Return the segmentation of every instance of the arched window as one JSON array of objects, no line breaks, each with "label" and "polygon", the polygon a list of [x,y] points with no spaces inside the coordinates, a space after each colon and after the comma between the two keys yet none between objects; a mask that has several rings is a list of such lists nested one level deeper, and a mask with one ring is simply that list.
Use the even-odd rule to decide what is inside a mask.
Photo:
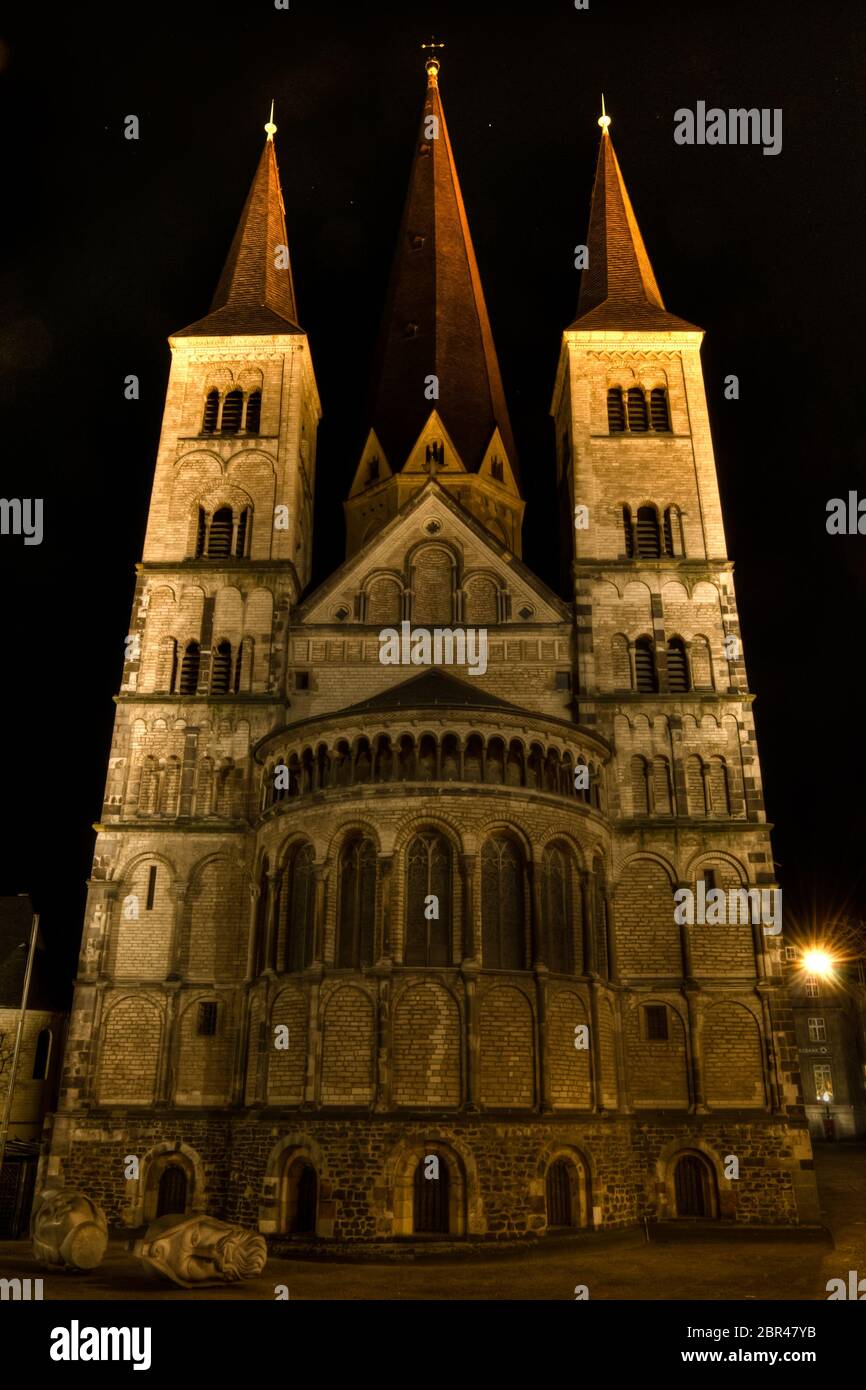
[{"label": "arched window", "polygon": [[406,891],[405,962],[410,965],[445,966],[450,963],[451,948],[452,884],[452,853],[450,844],[443,836],[431,830],[418,834],[407,848]]},{"label": "arched window", "polygon": [[450,625],[453,614],[454,567],[451,554],[441,547],[429,546],[420,550],[416,555],[413,567],[413,582],[412,616],[415,623],[421,625]]},{"label": "arched window", "polygon": [[435,1164],[429,1163],[426,1158],[421,1158],[416,1166],[413,1182],[413,1234],[445,1234],[450,1230],[449,1211],[449,1172],[447,1164],[439,1158]]},{"label": "arched window", "polygon": [[613,685],[615,690],[630,690],[632,686],[631,666],[628,647],[628,639],[622,634],[615,634],[611,639],[611,661]]},{"label": "arched window", "polygon": [[45,1028],[40,1031],[37,1038],[32,1073],[32,1079],[41,1081],[47,1078],[52,1038],[51,1029]]},{"label": "arched window", "polygon": [[285,929],[281,969],[295,972],[303,970],[312,963],[314,952],[314,909],[315,883],[313,867],[314,853],[311,844],[302,844],[293,850],[285,866],[281,901],[285,916]]},{"label": "arched window", "polygon": [[202,433],[213,433],[217,430],[220,397],[218,389],[213,389],[206,394],[203,418]]},{"label": "arched window", "polygon": [[702,759],[696,755],[691,755],[686,760],[686,785],[689,815],[694,816],[702,816],[706,814],[706,795]]},{"label": "arched window", "polygon": [[221,507],[213,515],[211,521],[207,547],[208,558],[229,558],[231,553],[231,547],[233,527],[233,515],[231,507]]},{"label": "arched window", "polygon": [[648,769],[646,760],[641,755],[633,755],[630,763],[633,814],[637,817],[649,815]]},{"label": "arched window", "polygon": [[255,938],[256,942],[255,957],[255,974],[260,975],[270,963],[266,957],[266,938],[269,900],[269,861],[266,855],[262,861],[258,887],[258,896],[256,902],[256,923]]},{"label": "arched window", "polygon": [[639,387],[631,387],[628,391],[627,399],[628,417],[628,427],[631,432],[646,432],[648,427],[647,404],[643,390]]},{"label": "arched window", "polygon": [[243,405],[243,394],[241,390],[236,389],[229,392],[225,397],[223,403],[221,423],[220,427],[222,433],[236,433],[240,430]]},{"label": "arched window", "polygon": [[618,433],[625,431],[625,414],[622,389],[618,387],[608,388],[607,397],[607,405],[609,433]]},{"label": "arched window", "polygon": [[237,558],[242,558],[246,557],[248,550],[248,543],[251,515],[250,508],[243,508],[240,513],[239,517],[235,549],[235,554]]},{"label": "arched window", "polygon": [[557,1159],[549,1167],[546,1176],[546,1197],[547,1223],[549,1228],[568,1228],[574,1226],[571,1186],[571,1166],[565,1159]]},{"label": "arched window", "polygon": [[203,507],[199,507],[197,511],[196,537],[195,548],[195,558],[201,558],[204,554],[205,549],[206,527],[206,514]]},{"label": "arched window", "polygon": [[665,388],[657,387],[651,390],[650,399],[650,409],[652,429],[658,432],[670,432],[670,425],[667,392]]},{"label": "arched window", "polygon": [[358,968],[372,965],[374,957],[374,933],[376,898],[376,850],[371,839],[358,837],[348,842],[344,847],[340,858],[338,940],[337,962],[338,966]]},{"label": "arched window", "polygon": [[159,789],[159,776],[155,759],[151,755],[143,759],[139,788],[137,809],[140,814],[156,814]]},{"label": "arched window", "polygon": [[625,553],[627,558],[634,558],[635,550],[635,538],[631,510],[627,505],[622,508],[622,515],[625,545]]},{"label": "arched window", "polygon": [[685,645],[681,639],[673,638],[668,641],[667,648],[667,658],[668,688],[670,692],[680,694],[688,692],[691,687],[688,660]]},{"label": "arched window", "polygon": [[697,636],[692,639],[691,648],[691,669],[693,685],[696,690],[704,689],[713,690],[713,679],[712,664],[709,644],[706,638],[702,636]]},{"label": "arched window", "polygon": [[250,393],[247,399],[245,418],[245,428],[247,433],[259,433],[261,414],[261,392],[257,390]]},{"label": "arched window", "polygon": [[641,557],[660,559],[661,550],[658,516],[655,506],[643,506],[638,509],[637,516],[637,554]]},{"label": "arched window", "polygon": [[178,814],[179,806],[180,780],[180,763],[178,757],[170,757],[166,763],[164,773],[161,780],[158,809],[160,814],[169,817],[174,817]]},{"label": "arched window", "polygon": [[550,971],[571,974],[574,968],[574,958],[572,932],[572,881],[570,855],[562,848],[553,844],[545,850],[542,862],[542,893],[543,935],[546,953],[545,959]]},{"label": "arched window", "polygon": [[196,694],[198,688],[200,659],[200,647],[198,642],[188,642],[185,648],[180,671],[179,694],[191,696]]},{"label": "arched window", "polygon": [[655,693],[658,689],[658,684],[655,659],[654,646],[651,638],[644,636],[637,639],[635,646],[635,671],[636,687],[639,692],[646,693]]},{"label": "arched window", "polygon": [[593,866],[594,879],[593,918],[597,968],[602,978],[609,978],[610,971],[609,956],[608,910],[604,866],[600,859],[595,859]]},{"label": "arched window", "polygon": [[524,913],[525,907],[523,855],[514,841],[503,835],[494,835],[485,841],[481,854],[482,920],[482,943],[483,963],[486,968],[517,970],[525,967]]},{"label": "arched window", "polygon": [[212,659],[211,682],[211,693],[217,695],[229,693],[231,683],[232,665],[232,647],[230,641],[222,640],[214,650]]}]

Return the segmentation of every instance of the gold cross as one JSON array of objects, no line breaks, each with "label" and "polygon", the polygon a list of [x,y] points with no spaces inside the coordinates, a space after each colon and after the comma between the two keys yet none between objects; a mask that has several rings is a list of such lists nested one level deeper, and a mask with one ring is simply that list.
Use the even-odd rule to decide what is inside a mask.
[{"label": "gold cross", "polygon": [[436,42],[432,35],[429,43],[422,43],[421,46],[422,50],[428,49],[428,48],[432,50],[444,48],[445,44],[444,42]]},{"label": "gold cross", "polygon": [[430,42],[421,44],[422,50],[430,50],[430,56],[426,58],[425,67],[429,80],[429,85],[436,86],[436,78],[441,65],[436,53],[436,49],[443,49],[445,45],[444,42],[437,42],[432,35]]}]

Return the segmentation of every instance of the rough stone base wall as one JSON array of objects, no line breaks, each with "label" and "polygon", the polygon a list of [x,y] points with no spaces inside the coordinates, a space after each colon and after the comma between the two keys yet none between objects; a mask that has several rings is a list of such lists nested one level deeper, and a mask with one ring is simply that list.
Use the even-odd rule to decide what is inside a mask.
[{"label": "rough stone base wall", "polygon": [[[533,1121],[487,1116],[467,1116],[456,1120],[374,1116],[316,1117],[294,1112],[281,1115],[235,1116],[225,1114],[72,1119],[63,1117],[55,1127],[52,1166],[102,1204],[112,1224],[130,1227],[143,1223],[145,1192],[171,1154],[184,1161],[192,1177],[189,1209],[235,1221],[277,1237],[281,1233],[280,1194],[285,1168],[299,1154],[315,1166],[318,1182],[317,1236],[338,1241],[381,1241],[411,1234],[411,1175],[421,1155],[436,1153],[450,1166],[452,1195],[461,1213],[450,1233],[506,1241],[543,1234],[547,1227],[545,1177],[549,1164],[559,1156],[578,1163],[586,1189],[582,1224],[611,1229],[675,1216],[673,1168],[683,1150],[704,1155],[715,1175],[719,1218],[740,1223],[793,1224],[817,1220],[807,1134],[774,1119],[759,1120],[740,1111],[729,1116],[544,1118]],[[136,1183],[123,1176],[131,1154],[139,1157],[140,1177]],[[739,1178],[723,1176],[731,1154],[739,1160]]]}]

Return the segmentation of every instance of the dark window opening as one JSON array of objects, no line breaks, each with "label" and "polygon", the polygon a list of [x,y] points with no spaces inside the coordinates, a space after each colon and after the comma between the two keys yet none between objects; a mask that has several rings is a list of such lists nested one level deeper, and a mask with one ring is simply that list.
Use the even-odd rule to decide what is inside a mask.
[{"label": "dark window opening", "polygon": [[650,397],[651,424],[654,431],[663,432],[670,432],[670,425],[668,408],[667,391],[663,388],[653,388]]},{"label": "dark window opening", "polygon": [[180,685],[180,695],[196,695],[198,685],[200,658],[200,648],[198,642],[190,642],[186,647],[181,664]]},{"label": "dark window opening", "polygon": [[217,646],[213,654],[211,676],[211,693],[219,695],[229,693],[231,680],[232,660],[232,647],[230,642],[222,641]]},{"label": "dark window opening", "polygon": [[160,1177],[156,1212],[157,1218],[168,1215],[186,1214],[188,1183],[186,1173],[178,1164],[172,1164],[164,1169]]},{"label": "dark window opening", "polygon": [[215,389],[209,392],[206,396],[202,428],[202,433],[211,433],[216,432],[219,414],[219,392]]},{"label": "dark window opening", "polygon": [[572,1209],[571,1190],[571,1176],[568,1163],[560,1158],[550,1165],[546,1177],[546,1198],[548,1226],[552,1228],[568,1228],[574,1225]]},{"label": "dark window opening", "polygon": [[224,399],[220,429],[222,433],[236,433],[240,430],[243,406],[243,393],[237,389],[228,393]]},{"label": "dark window opening", "polygon": [[198,1009],[197,1030],[198,1036],[215,1036],[217,1031],[217,1019],[218,1005],[216,1001],[199,1002]]},{"label": "dark window opening", "polygon": [[555,674],[555,688],[558,690],[564,690],[569,691],[572,687],[572,679],[571,672],[567,671],[557,671]]},{"label": "dark window opening", "polygon": [[450,1179],[448,1167],[443,1160],[439,1159],[437,1176],[425,1177],[425,1171],[433,1171],[434,1167],[423,1157],[416,1167],[413,1184],[413,1232],[420,1234],[444,1234],[449,1232],[449,1191]]},{"label": "dark window opening", "polygon": [[684,644],[681,639],[673,639],[668,642],[667,652],[668,688],[671,693],[687,693],[690,689],[688,659]]},{"label": "dark window opening", "polygon": [[625,432],[625,415],[622,389],[617,387],[609,389],[607,393],[607,402],[609,433]]},{"label": "dark window opening", "polygon": [[242,558],[246,555],[250,516],[250,508],[244,508],[241,512],[239,517],[235,553],[237,558]]},{"label": "dark window opening", "polygon": [[294,672],[294,689],[297,691],[306,691],[310,689],[310,672],[306,670],[299,670]]},{"label": "dark window opening", "polygon": [[247,399],[245,419],[245,426],[247,433],[259,434],[261,415],[261,391],[252,391]]},{"label": "dark window opening", "polygon": [[635,674],[637,690],[642,693],[655,693],[658,688],[654,651],[651,639],[647,637],[640,637],[635,644]]},{"label": "dark window opening", "polygon": [[32,1074],[32,1080],[44,1080],[47,1074],[52,1035],[49,1029],[42,1029],[38,1035],[36,1045]]},{"label": "dark window opening", "polygon": [[157,866],[153,865],[149,868],[148,882],[146,898],[146,910],[149,911],[153,909],[155,896],[155,891],[157,876]]},{"label": "dark window opening", "polygon": [[205,548],[206,524],[206,514],[203,508],[198,507],[195,553],[195,557],[199,558],[203,556]]},{"label": "dark window opening", "polygon": [[491,461],[491,477],[496,481],[500,483],[504,481],[504,466],[501,459],[494,457]]},{"label": "dark window opening", "polygon": [[633,387],[628,390],[627,400],[628,416],[628,427],[631,432],[647,432],[648,426],[647,405],[643,390],[638,387]]},{"label": "dark window opening", "polygon": [[624,506],[622,510],[626,558],[634,558],[635,551],[634,534],[631,511],[628,506]]},{"label": "dark window opening", "polygon": [[649,1005],[644,1008],[646,1033],[647,1040],[668,1040],[669,1036],[668,1019],[668,1013],[666,1005]]},{"label": "dark window opening", "polygon": [[637,518],[637,552],[639,556],[649,558],[660,558],[660,539],[658,517],[655,507],[649,506],[643,506],[638,509]]}]

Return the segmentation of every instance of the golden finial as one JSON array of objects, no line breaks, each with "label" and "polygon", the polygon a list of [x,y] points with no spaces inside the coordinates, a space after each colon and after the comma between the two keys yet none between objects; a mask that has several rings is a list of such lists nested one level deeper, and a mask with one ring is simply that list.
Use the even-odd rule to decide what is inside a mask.
[{"label": "golden finial", "polygon": [[608,134],[608,128],[611,123],[611,118],[606,114],[604,98],[604,94],[602,92],[602,114],[597,123],[601,127],[604,134]]},{"label": "golden finial", "polygon": [[437,76],[441,65],[435,54],[435,50],[444,48],[444,42],[436,42],[432,35],[430,42],[421,44],[422,51],[428,49],[433,50],[430,57],[426,59],[425,68],[428,75],[429,84],[435,86],[437,83]]},{"label": "golden finial", "polygon": [[272,98],[269,119],[264,128],[267,133],[267,137],[268,141],[272,141],[277,128],[273,121],[274,102]]}]

